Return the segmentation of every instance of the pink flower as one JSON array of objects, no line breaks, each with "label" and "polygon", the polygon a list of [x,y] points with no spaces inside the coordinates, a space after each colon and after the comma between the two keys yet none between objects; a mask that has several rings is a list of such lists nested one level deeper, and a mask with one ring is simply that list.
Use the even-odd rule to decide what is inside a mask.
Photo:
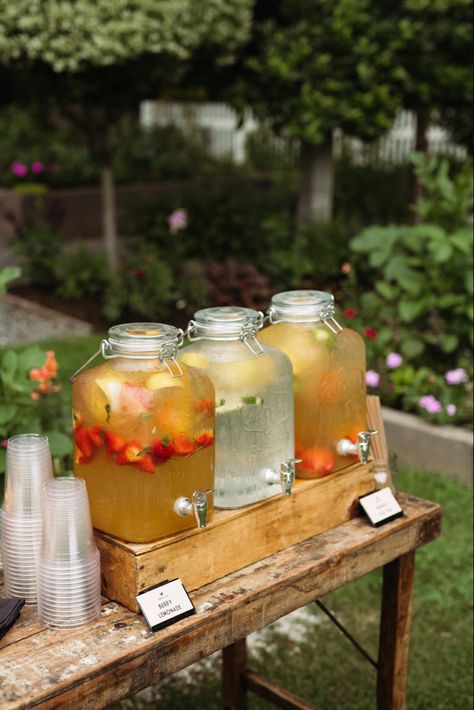
[{"label": "pink flower", "polygon": [[377,331],[374,328],[370,327],[365,327],[363,333],[364,331],[365,336],[371,339],[377,339],[378,335]]},{"label": "pink flower", "polygon": [[341,272],[347,275],[348,274],[349,274],[352,268],[352,267],[351,263],[347,262],[346,262],[342,264],[341,268]]},{"label": "pink flower", "polygon": [[398,353],[391,353],[387,356],[386,361],[386,365],[391,369],[395,369],[399,367],[403,362],[403,360],[402,356]]},{"label": "pink flower", "polygon": [[379,386],[381,377],[378,373],[372,370],[367,370],[366,375],[366,382],[367,386],[372,387],[377,387]]},{"label": "pink flower", "polygon": [[168,217],[168,222],[171,233],[175,233],[181,230],[186,228],[188,219],[188,214],[187,210],[183,208],[180,208],[173,211]]},{"label": "pink flower", "polygon": [[349,308],[344,311],[344,317],[348,319],[354,318],[357,317],[358,313],[357,309]]},{"label": "pink flower", "polygon": [[467,382],[469,378],[468,377],[467,373],[464,368],[456,368],[456,369],[445,372],[445,378],[446,382],[450,385],[455,385]]},{"label": "pink flower", "polygon": [[28,172],[28,167],[24,164],[19,161],[14,161],[11,165],[11,171],[15,176],[20,177],[24,177]]},{"label": "pink flower", "polygon": [[36,161],[32,163],[31,167],[31,171],[34,175],[38,175],[42,173],[44,170],[44,165],[41,161]]},{"label": "pink flower", "polygon": [[452,404],[448,404],[446,407],[446,411],[448,415],[449,416],[453,416],[456,414],[457,410],[457,409],[456,405]]},{"label": "pink flower", "polygon": [[421,397],[419,401],[419,406],[423,408],[430,413],[434,414],[439,413],[443,410],[442,404],[432,395],[426,395]]}]

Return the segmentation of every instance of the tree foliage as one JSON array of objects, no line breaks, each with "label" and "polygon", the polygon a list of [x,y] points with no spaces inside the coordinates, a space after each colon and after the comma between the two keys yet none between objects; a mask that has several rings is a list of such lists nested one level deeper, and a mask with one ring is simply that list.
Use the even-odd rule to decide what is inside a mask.
[{"label": "tree foliage", "polygon": [[267,2],[257,3],[251,55],[247,63],[248,72],[245,91],[258,114],[269,119],[277,129],[313,144],[322,144],[334,128],[340,127],[346,133],[364,138],[372,138],[389,128],[398,104],[398,97],[393,91],[393,85],[400,71],[394,64],[393,31],[382,0],[281,0]]},{"label": "tree foliage", "polygon": [[105,66],[120,64],[147,54],[172,56],[181,60],[189,58],[194,48],[203,43],[220,47],[221,57],[229,58],[242,41],[246,39],[250,23],[250,0],[206,0],[198,2],[191,0],[70,0],[0,0],[0,64],[14,64],[21,60],[46,63],[56,72],[77,72],[90,65]]}]

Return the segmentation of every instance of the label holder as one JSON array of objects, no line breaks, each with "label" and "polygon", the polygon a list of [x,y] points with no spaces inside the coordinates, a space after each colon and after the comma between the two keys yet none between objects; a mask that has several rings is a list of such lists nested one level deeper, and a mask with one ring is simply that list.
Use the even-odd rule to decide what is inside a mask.
[{"label": "label holder", "polygon": [[153,632],[163,629],[179,621],[197,613],[191,598],[180,579],[178,578],[172,580],[165,580],[147,589],[136,596],[136,599],[142,613],[148,625]]},{"label": "label holder", "polygon": [[360,498],[359,502],[364,512],[374,527],[379,527],[392,521],[404,515],[403,511],[395,497],[390,487],[388,486]]}]

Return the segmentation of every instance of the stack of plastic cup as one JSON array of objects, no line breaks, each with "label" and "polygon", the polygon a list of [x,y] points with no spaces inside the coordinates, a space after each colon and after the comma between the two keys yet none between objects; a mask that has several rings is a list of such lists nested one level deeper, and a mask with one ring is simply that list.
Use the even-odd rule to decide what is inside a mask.
[{"label": "stack of plastic cup", "polygon": [[52,461],[47,437],[35,434],[22,434],[9,438],[7,445],[5,487],[5,497],[0,520],[0,532],[4,572],[5,593],[9,596],[24,598],[26,603],[35,604],[37,599],[37,569],[42,533],[42,489],[44,484],[53,477]]},{"label": "stack of plastic cup", "polygon": [[100,557],[94,541],[87,492],[84,480],[79,478],[57,478],[46,483],[43,489],[43,510],[44,522],[39,564],[38,583],[38,620],[49,627],[58,628],[74,627],[91,621],[99,615],[101,606],[100,589]]}]

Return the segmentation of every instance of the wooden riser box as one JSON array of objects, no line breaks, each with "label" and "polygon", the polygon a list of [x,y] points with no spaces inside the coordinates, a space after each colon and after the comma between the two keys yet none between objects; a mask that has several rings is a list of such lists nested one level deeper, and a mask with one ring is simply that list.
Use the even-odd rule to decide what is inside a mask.
[{"label": "wooden riser box", "polygon": [[195,528],[149,543],[128,543],[95,530],[96,542],[101,554],[102,592],[106,596],[138,612],[135,596],[140,592],[166,579],[181,578],[188,592],[292,545],[345,522],[356,515],[358,498],[376,489],[372,463],[365,465],[355,464],[321,479],[295,481],[292,495],[288,497],[279,496],[236,510],[215,510],[212,519],[203,531]]}]

